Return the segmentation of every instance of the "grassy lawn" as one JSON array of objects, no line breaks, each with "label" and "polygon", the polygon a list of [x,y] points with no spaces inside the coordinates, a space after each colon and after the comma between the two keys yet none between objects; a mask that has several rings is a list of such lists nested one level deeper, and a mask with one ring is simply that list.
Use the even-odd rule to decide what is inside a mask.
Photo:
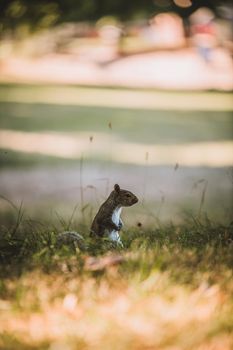
[{"label": "grassy lawn", "polygon": [[[81,138],[86,147],[84,151],[84,185],[92,185],[99,189],[101,183],[98,179],[108,178],[108,182],[121,181],[139,193],[143,193],[146,186],[147,195],[151,194],[149,202],[160,206],[161,197],[165,196],[166,212],[170,215],[168,207],[171,202],[178,208],[175,212],[192,207],[198,207],[201,199],[201,189],[203,185],[203,179],[208,182],[208,191],[204,201],[211,210],[215,207],[222,213],[229,210],[231,180],[229,167],[210,168],[199,165],[185,169],[180,165],[177,171],[174,170],[176,163],[180,163],[180,158],[170,157],[171,164],[165,163],[166,168],[162,168],[163,163],[153,166],[151,152],[147,163],[146,152],[153,146],[157,151],[163,147],[171,147],[170,150],[180,146],[185,150],[189,145],[203,144],[211,157],[216,153],[211,151],[212,143],[232,142],[232,129],[233,121],[231,95],[227,93],[207,92],[193,92],[189,93],[168,91],[92,88],[72,86],[3,84],[0,87],[0,132],[6,130],[12,132],[12,148],[3,147],[0,151],[1,180],[0,193],[18,203],[23,199],[26,206],[34,208],[27,201],[28,187],[34,199],[40,197],[34,195],[33,189],[40,191],[40,180],[48,189],[48,197],[43,198],[45,204],[54,200],[58,203],[58,197],[62,188],[61,202],[70,200],[70,189],[79,186],[80,170],[80,161],[78,152],[73,158],[63,157],[55,152],[49,154],[17,151],[17,143],[24,143],[27,136],[37,136],[37,147],[40,148],[40,134],[60,135],[77,141],[77,150]],[[120,154],[124,155],[131,145],[133,145],[127,155],[128,159],[137,157],[141,147],[140,162],[130,165],[117,161],[117,149],[121,149]],[[38,180],[37,168],[48,168],[46,179]],[[99,147],[104,140],[104,154],[102,150],[94,154],[95,148]],[[15,133],[23,132],[20,141],[14,141]],[[198,181],[202,181],[197,189],[198,195],[194,194],[193,188]],[[60,145],[56,138],[53,142],[55,150]],[[71,199],[70,207],[74,206],[78,199]],[[26,142],[30,152],[32,139]],[[94,134],[92,145],[88,138]],[[52,168],[58,168],[57,174],[53,172]],[[72,173],[68,177],[69,169],[73,169]],[[5,181],[4,178],[11,179],[11,183]],[[193,157],[201,155],[200,150]],[[76,198],[79,194],[78,189],[75,193]],[[30,174],[31,167],[36,169]],[[25,187],[25,193],[20,189]],[[55,182],[57,187],[52,187]],[[5,172],[8,168],[10,173]]]},{"label": "grassy lawn", "polygon": [[[104,89],[62,86],[18,85],[0,85],[0,129],[15,132],[19,131],[26,132],[25,136],[31,133],[52,133],[72,137],[77,140],[84,134],[88,143],[89,136],[95,135],[92,147],[95,151],[95,139],[100,142],[103,137],[108,139],[108,149],[123,142],[134,143],[140,147],[154,145],[180,145],[204,143],[228,142],[232,140],[232,132],[233,116],[231,112],[232,106],[229,94],[217,93],[189,93],[112,89]],[[9,152],[3,147],[0,156],[0,166],[6,167],[42,164],[56,164],[56,157],[36,154],[32,155],[23,153],[13,149]],[[63,160],[57,154],[57,159]],[[102,155],[102,161],[107,159]]]},{"label": "grassy lawn", "polygon": [[[0,129],[7,129],[28,131],[81,132],[94,132],[109,133],[108,124],[112,123],[112,133],[121,139],[134,142],[155,144],[160,143],[165,144],[228,140],[232,140],[232,127],[233,117],[231,111],[230,94],[205,93],[203,97],[201,94],[170,93],[120,90],[93,89],[74,87],[57,87],[1,85],[0,90],[1,95],[0,104]],[[199,107],[198,100],[202,101]]]},{"label": "grassy lawn", "polygon": [[21,220],[18,226],[16,222],[10,227],[3,229],[0,244],[0,260],[1,264],[0,281],[0,348],[5,350],[16,349],[159,349],[199,350],[204,349],[230,350],[233,345],[233,293],[232,275],[233,259],[233,235],[232,226],[218,226],[196,220],[177,227],[172,225],[143,229],[139,227],[123,232],[123,239],[125,247],[122,251],[115,248],[106,241],[102,243],[90,241],[86,238],[87,247],[85,251],[70,247],[56,248],[56,239],[57,229],[43,228],[38,224]]},{"label": "grassy lawn", "polygon": [[181,143],[229,140],[233,137],[231,128],[233,120],[231,112],[225,111],[220,112],[200,111],[157,111],[139,110],[117,108],[81,106],[65,106],[46,104],[4,103],[0,103],[0,125],[2,129],[22,130],[27,132],[36,131],[46,131],[67,132],[71,133],[76,132],[94,132],[109,133],[108,125],[111,121],[112,127],[112,132],[120,138],[134,142],[147,143]]}]

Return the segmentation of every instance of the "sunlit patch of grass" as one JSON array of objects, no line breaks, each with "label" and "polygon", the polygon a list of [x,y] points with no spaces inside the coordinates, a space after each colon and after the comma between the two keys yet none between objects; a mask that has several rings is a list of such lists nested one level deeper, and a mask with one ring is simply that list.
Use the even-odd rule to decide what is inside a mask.
[{"label": "sunlit patch of grass", "polygon": [[0,102],[22,102],[30,104],[33,103],[52,104],[76,106],[97,106],[117,108],[125,108],[159,110],[173,110],[215,111],[231,111],[233,107],[231,93],[195,91],[169,91],[150,89],[103,87],[87,87],[67,85],[61,85],[23,84],[0,84]]},{"label": "sunlit patch of grass", "polygon": [[[144,154],[150,154],[150,165],[172,164],[175,159],[179,159],[181,165],[188,166],[200,166],[219,167],[230,166],[233,161],[232,152],[233,154],[233,142],[219,142],[215,143],[211,142],[197,143],[190,144],[170,145],[158,144],[154,145],[125,142],[117,143],[115,138],[115,146],[113,146],[112,138],[109,138],[107,134],[95,134],[99,140],[95,143],[96,149],[94,153],[95,159],[99,159],[108,160],[108,147],[111,143],[111,156],[110,165],[111,161],[128,164],[145,165]],[[63,158],[70,158],[79,159],[83,163],[83,153],[88,154],[90,148],[89,137],[85,134],[79,134],[78,138],[69,134],[49,133],[42,133],[22,132],[6,130],[0,130],[0,147],[11,150],[34,154],[40,154],[46,156],[51,156]],[[6,159],[7,151],[3,151],[4,159]],[[91,154],[85,158],[90,160]]]},{"label": "sunlit patch of grass", "polygon": [[158,228],[133,228],[123,233],[124,249],[118,250],[108,242],[92,241],[85,237],[88,246],[85,251],[71,249],[66,246],[60,248],[56,247],[56,236],[59,230],[44,229],[40,226],[27,226],[22,222],[3,228],[0,243],[0,261],[1,265],[0,288],[0,349],[91,349],[181,349],[200,350],[212,348],[219,350],[230,349],[233,344],[233,301],[232,297],[233,287],[232,271],[233,263],[233,225],[224,226],[198,219],[180,226],[162,225]]}]

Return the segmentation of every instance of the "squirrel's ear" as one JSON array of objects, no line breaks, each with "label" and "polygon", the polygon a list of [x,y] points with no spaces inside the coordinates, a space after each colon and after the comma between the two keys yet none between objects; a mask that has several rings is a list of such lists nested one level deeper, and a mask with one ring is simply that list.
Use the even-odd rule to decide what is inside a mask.
[{"label": "squirrel's ear", "polygon": [[114,185],[114,189],[118,194],[120,191],[120,186],[117,184]]}]

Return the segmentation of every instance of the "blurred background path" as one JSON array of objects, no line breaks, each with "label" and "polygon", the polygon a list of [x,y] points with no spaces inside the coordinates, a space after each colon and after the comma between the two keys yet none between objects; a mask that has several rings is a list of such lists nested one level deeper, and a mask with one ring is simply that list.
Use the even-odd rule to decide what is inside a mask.
[{"label": "blurred background path", "polygon": [[229,54],[226,50],[219,48],[212,51],[213,61],[210,65],[205,63],[194,49],[181,49],[175,52],[168,52],[164,51],[152,53],[139,54],[121,58],[106,65],[101,65],[95,62],[81,59],[78,57],[70,57],[66,55],[52,54],[47,57],[37,58],[38,59],[13,58],[9,59],[0,66],[0,81],[58,83],[106,86],[141,87],[151,88],[200,90],[207,89],[224,90],[228,91],[233,89],[233,64]]}]

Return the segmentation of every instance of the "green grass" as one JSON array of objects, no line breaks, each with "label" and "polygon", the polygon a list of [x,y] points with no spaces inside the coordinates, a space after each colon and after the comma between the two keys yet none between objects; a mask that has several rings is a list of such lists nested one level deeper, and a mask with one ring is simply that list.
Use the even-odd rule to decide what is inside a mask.
[{"label": "green grass", "polygon": [[143,143],[161,143],[165,144],[231,140],[232,138],[232,127],[233,117],[231,112],[211,112],[207,111],[203,112],[191,111],[153,111],[133,109],[81,106],[67,106],[44,104],[4,103],[0,103],[0,128],[5,129],[18,130],[30,132],[34,131],[39,132],[47,131],[60,132],[94,132],[109,133],[108,126],[110,121],[113,127],[112,130],[113,134],[124,140]]},{"label": "green grass", "polygon": [[[88,248],[84,251],[65,246],[58,248],[56,244],[56,236],[59,231],[58,227],[49,228],[47,224],[43,227],[23,219],[20,210],[11,225],[2,228],[0,243],[0,309],[0,349],[49,349],[55,345],[71,349],[88,349],[93,347],[93,340],[97,349],[144,349],[153,348],[165,350],[171,347],[187,350],[201,349],[212,345],[216,349],[230,349],[233,343],[232,333],[233,329],[232,269],[233,265],[233,227],[213,224],[207,220],[199,220],[195,218],[177,227],[171,224],[145,228],[135,227],[123,232],[122,238],[125,246],[123,250],[118,249],[107,241],[92,241],[85,235]],[[82,232],[87,232],[87,228],[82,227]]]},{"label": "green grass", "polygon": [[231,95],[227,94],[210,92],[206,93],[198,92],[186,93],[182,92],[167,92],[148,90],[93,88],[70,86],[2,84],[0,88],[0,128],[33,132],[43,131],[64,132],[94,132],[109,133],[108,125],[111,121],[113,135],[117,135],[119,139],[142,143],[161,143],[165,144],[232,140],[232,124],[233,120]]},{"label": "green grass", "polygon": [[[167,145],[172,144],[176,145],[203,142],[223,142],[232,140],[232,131],[233,117],[231,110],[230,94],[212,92],[204,93],[196,92],[190,93],[118,89],[73,87],[69,86],[1,84],[0,89],[0,130],[22,131],[27,133],[36,132],[63,133],[68,136],[78,137],[80,133],[85,132],[88,138],[97,132],[96,138],[101,139],[102,135],[108,137],[114,144],[122,142],[131,142],[141,144],[162,144]],[[62,159],[44,155],[30,154],[2,149],[0,155],[0,166],[5,167],[56,164]],[[95,148],[95,136],[91,147]],[[140,103],[137,107],[133,107],[134,102]],[[108,128],[110,122],[113,129]],[[129,106],[126,106],[129,98]]]}]

